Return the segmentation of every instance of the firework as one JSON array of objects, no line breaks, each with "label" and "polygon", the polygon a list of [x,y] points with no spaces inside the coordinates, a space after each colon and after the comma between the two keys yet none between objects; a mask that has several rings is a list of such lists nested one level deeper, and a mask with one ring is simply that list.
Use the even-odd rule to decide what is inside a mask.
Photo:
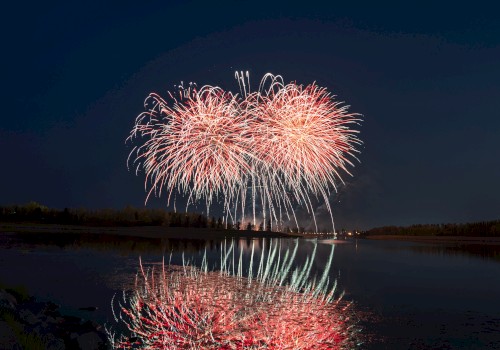
[{"label": "firework", "polygon": [[151,109],[140,115],[132,134],[147,138],[146,142],[136,151],[146,173],[146,181],[152,184],[150,192],[156,190],[160,193],[166,188],[170,196],[174,190],[189,195],[195,202],[205,197],[209,205],[213,197],[220,193],[227,198],[240,184],[244,183],[248,168],[248,130],[246,120],[239,110],[237,101],[231,93],[227,93],[218,88],[204,87],[197,93],[188,93],[180,102],[173,98],[173,106],[169,106],[164,100],[155,95],[150,95],[149,100],[153,101]]},{"label": "firework", "polygon": [[262,250],[256,275],[252,274],[253,250],[247,275],[243,275],[242,256],[237,260],[228,258],[234,250],[233,244],[226,250],[221,249],[221,265],[219,271],[208,271],[206,257],[200,269],[185,263],[181,266],[163,266],[162,271],[146,271],[140,263],[140,277],[136,282],[136,289],[130,296],[124,295],[115,319],[125,323],[131,335],[117,336],[108,330],[108,334],[113,348],[118,349],[136,348],[157,349],[338,349],[347,345],[352,327],[344,312],[348,304],[341,302],[335,291],[336,282],[332,285],[328,280],[333,254],[333,247],[321,278],[317,282],[309,276],[316,248],[304,266],[291,269],[298,246],[283,255],[277,243],[271,244],[269,251]]},{"label": "firework", "polygon": [[284,220],[294,219],[294,203],[305,206],[309,212],[313,212],[311,196],[323,199],[334,222],[328,200],[331,189],[336,190],[336,182],[341,180],[340,171],[349,173],[347,166],[353,165],[349,158],[357,159],[355,146],[361,143],[357,137],[357,131],[350,129],[351,125],[359,122],[357,115],[348,112],[348,107],[339,102],[325,89],[313,84],[304,87],[295,83],[285,84],[280,76],[266,74],[262,80],[258,91],[250,92],[249,76],[236,73],[242,94],[233,94],[218,87],[205,86],[198,90],[195,86],[180,90],[178,95],[169,94],[169,103],[156,94],[151,94],[146,100],[145,106],[147,110],[138,117],[129,139],[139,138],[144,143],[131,151],[138,170],[143,169],[146,175],[145,187],[150,187],[146,201],[152,193],[160,195],[167,190],[169,204],[173,193],[180,193],[188,197],[188,204],[205,200],[208,212],[211,204],[215,198],[222,198],[227,221],[237,221],[239,214],[243,222],[247,202],[251,203],[254,226],[256,222],[256,202],[260,200],[261,213],[267,225],[266,214],[272,225],[278,226]]},{"label": "firework", "polygon": [[[303,204],[312,211],[310,195],[320,196],[324,199],[328,209],[331,212],[328,200],[330,187],[336,188],[336,181],[341,179],[339,169],[349,173],[345,164],[353,165],[348,156],[356,159],[354,146],[361,143],[356,136],[357,132],[348,126],[359,122],[358,115],[348,113],[348,106],[342,106],[341,102],[335,101],[325,88],[320,88],[314,83],[305,87],[292,83],[284,85],[281,78],[269,74],[262,80],[260,92],[251,97],[254,102],[252,108],[258,117],[252,126],[254,138],[254,152],[261,165],[260,172],[272,186],[276,193],[291,191],[296,201]],[[271,83],[266,90],[264,84],[268,78]]]}]

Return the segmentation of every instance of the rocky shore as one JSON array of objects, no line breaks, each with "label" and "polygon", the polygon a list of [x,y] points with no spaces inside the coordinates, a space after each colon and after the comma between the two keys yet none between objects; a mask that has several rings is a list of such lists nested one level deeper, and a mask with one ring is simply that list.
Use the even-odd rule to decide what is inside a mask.
[{"label": "rocky shore", "polygon": [[[59,306],[51,302],[41,302],[32,297],[27,296],[15,289],[0,289],[0,349],[40,349],[53,350],[74,349],[91,350],[108,348],[106,335],[102,326],[92,321],[85,320],[81,318],[62,314],[59,310]],[[90,312],[92,308],[88,308]]]}]

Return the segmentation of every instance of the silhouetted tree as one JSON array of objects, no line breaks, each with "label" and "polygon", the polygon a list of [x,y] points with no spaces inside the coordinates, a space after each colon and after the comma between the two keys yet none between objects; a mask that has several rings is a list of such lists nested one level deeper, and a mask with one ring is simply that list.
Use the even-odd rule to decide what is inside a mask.
[{"label": "silhouetted tree", "polygon": [[260,231],[264,231],[264,222],[261,222],[258,229]]}]

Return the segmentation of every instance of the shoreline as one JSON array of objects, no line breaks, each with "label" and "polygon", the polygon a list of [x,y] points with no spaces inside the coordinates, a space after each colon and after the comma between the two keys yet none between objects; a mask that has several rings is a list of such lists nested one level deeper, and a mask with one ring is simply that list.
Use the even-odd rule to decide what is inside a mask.
[{"label": "shoreline", "polygon": [[[198,239],[202,240],[209,239],[240,238],[333,238],[329,236],[317,235],[288,234],[280,232],[267,232],[240,230],[232,230],[205,228],[193,228],[158,226],[134,226],[130,227],[122,226],[113,226],[105,227],[56,224],[22,223],[0,223],[0,234],[11,233],[74,234],[87,234],[100,235],[98,234],[126,237],[130,238],[133,237],[151,239]],[[458,244],[467,244],[500,245],[500,237],[454,236],[418,236],[396,235],[368,235],[370,236],[354,237],[347,239],[361,239],[390,241],[391,240],[427,243]]]},{"label": "shoreline", "polygon": [[464,236],[416,236],[394,235],[374,235],[370,236],[364,236],[363,239],[376,240],[391,240],[406,241],[424,243],[461,244],[470,244],[493,245],[500,245],[500,237],[486,237]]},{"label": "shoreline", "polygon": [[104,227],[54,224],[18,223],[0,223],[0,234],[5,233],[39,233],[62,234],[102,234],[129,237],[149,238],[158,239],[164,238],[169,239],[213,239],[236,238],[295,238],[300,236],[286,234],[279,232],[265,232],[241,230],[228,230],[222,229],[200,228],[171,227],[163,226],[140,226],[126,227],[116,226]]}]

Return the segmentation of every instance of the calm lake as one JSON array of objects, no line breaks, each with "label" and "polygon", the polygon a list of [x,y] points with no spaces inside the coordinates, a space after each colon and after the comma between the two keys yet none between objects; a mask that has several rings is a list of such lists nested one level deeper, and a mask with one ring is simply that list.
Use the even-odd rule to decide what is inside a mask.
[{"label": "calm lake", "polygon": [[[335,246],[331,280],[337,279],[339,289],[345,291],[344,299],[353,302],[349,311],[359,330],[360,349],[500,349],[500,246],[460,245],[353,239],[349,240],[318,240],[316,256],[311,274],[321,274],[333,245]],[[182,254],[193,259],[195,264],[199,263],[206,249],[210,267],[220,263],[221,242],[214,240],[158,240],[90,235],[0,234],[0,282],[10,286],[22,285],[40,300],[50,300],[60,304],[63,312],[115,326],[110,303],[114,294],[132,286],[137,272],[139,255],[146,266],[161,262],[163,256],[168,261],[172,252],[171,264],[182,264]],[[241,249],[247,265],[253,244],[257,255],[271,243],[268,239],[242,239],[236,242],[237,255]],[[299,239],[298,246],[297,264],[303,264],[316,245],[313,240]],[[295,239],[276,239],[284,249],[294,247]],[[79,311],[79,307],[98,306],[97,311]]]}]

